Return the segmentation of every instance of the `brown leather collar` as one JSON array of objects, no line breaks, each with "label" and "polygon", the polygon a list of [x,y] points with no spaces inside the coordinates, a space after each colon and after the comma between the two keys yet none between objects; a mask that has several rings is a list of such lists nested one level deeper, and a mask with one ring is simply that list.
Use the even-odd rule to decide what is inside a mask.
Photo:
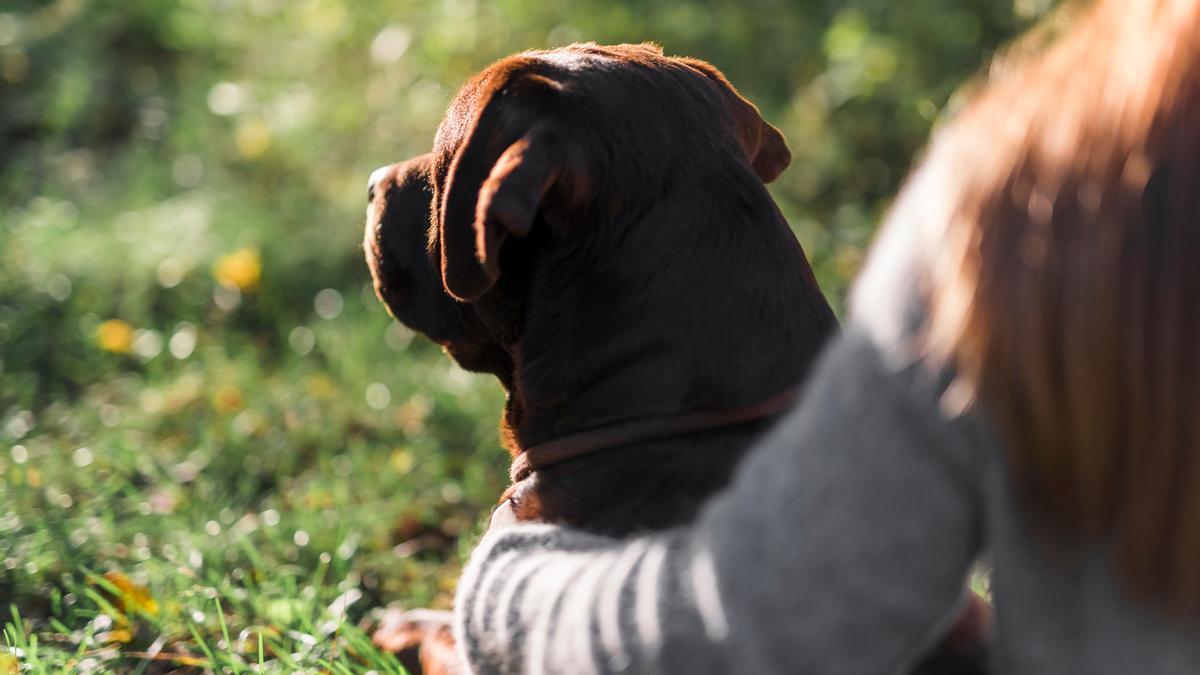
[{"label": "brown leather collar", "polygon": [[515,457],[510,469],[510,478],[515,483],[523,480],[535,471],[576,458],[612,448],[752,422],[776,415],[788,409],[798,398],[800,387],[793,387],[763,401],[739,408],[688,412],[670,416],[635,419],[566,436],[526,448]]}]

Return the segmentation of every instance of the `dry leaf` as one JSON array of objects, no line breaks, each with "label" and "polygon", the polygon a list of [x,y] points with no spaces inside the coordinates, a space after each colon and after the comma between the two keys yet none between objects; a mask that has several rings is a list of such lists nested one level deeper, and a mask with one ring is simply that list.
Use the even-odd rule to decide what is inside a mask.
[{"label": "dry leaf", "polygon": [[147,588],[134,582],[121,572],[109,572],[104,575],[104,579],[119,591],[119,597],[115,598],[116,602],[116,608],[126,614],[133,612],[139,612],[153,616],[158,614],[159,607]]}]

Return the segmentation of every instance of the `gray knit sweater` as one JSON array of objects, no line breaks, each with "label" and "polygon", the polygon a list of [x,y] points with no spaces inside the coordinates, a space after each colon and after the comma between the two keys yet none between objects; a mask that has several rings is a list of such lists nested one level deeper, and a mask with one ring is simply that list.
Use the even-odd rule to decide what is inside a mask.
[{"label": "gray knit sweater", "polygon": [[914,266],[921,264],[913,233],[895,224],[882,240],[859,288],[847,331],[829,350],[808,385],[806,398],[746,461],[728,492],[715,498],[693,526],[629,540],[612,540],[543,524],[493,529],[474,553],[458,587],[456,634],[465,659],[477,673],[804,673],[861,675],[900,672],[938,637],[957,613],[969,568],[984,557],[991,566],[996,620],[993,664],[997,673],[1077,674],[1138,673],[1200,673],[1200,628],[1171,622],[1133,604],[1118,590],[1104,549],[1051,560],[1021,521],[996,435],[979,418],[946,413],[945,382],[904,348],[919,297]]}]

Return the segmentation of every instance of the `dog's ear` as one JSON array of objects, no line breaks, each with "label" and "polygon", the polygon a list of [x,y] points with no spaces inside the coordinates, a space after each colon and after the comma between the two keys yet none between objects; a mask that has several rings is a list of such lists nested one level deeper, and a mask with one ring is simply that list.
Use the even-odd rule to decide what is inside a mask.
[{"label": "dog's ear", "polygon": [[552,111],[559,83],[539,75],[525,74],[510,80],[482,104],[449,167],[438,215],[442,280],[448,293],[459,300],[472,301],[492,287],[500,276],[499,256],[501,246],[508,236],[522,237],[529,234],[539,208],[552,188],[572,184],[572,153],[556,129]]},{"label": "dog's ear", "polygon": [[722,92],[734,123],[738,141],[748,161],[757,175],[766,183],[773,182],[791,163],[791,154],[783,134],[764,119],[757,107],[738,92],[722,73],[709,63],[691,58],[682,58],[678,60],[700,72],[718,85]]}]

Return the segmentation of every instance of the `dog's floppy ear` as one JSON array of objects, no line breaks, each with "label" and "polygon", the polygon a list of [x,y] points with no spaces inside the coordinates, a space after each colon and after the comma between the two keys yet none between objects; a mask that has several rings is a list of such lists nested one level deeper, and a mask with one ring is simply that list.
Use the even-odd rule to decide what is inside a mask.
[{"label": "dog's floppy ear", "polygon": [[772,182],[791,164],[791,154],[783,135],[779,130],[764,119],[756,106],[740,94],[718,69],[706,62],[689,58],[678,59],[697,70],[714,82],[721,88],[734,122],[739,144],[756,174],[766,183]]},{"label": "dog's floppy ear", "polygon": [[734,119],[739,131],[740,143],[757,175],[766,183],[772,182],[790,165],[792,157],[783,134],[779,130],[764,119],[755,105],[733,92]]},{"label": "dog's floppy ear", "polygon": [[500,276],[499,257],[501,245],[508,236],[522,237],[529,233],[544,196],[567,178],[569,152],[549,112],[558,83],[540,76],[527,74],[492,95],[478,112],[448,171],[438,219],[443,284],[449,294],[462,301],[474,300],[492,287]]}]

